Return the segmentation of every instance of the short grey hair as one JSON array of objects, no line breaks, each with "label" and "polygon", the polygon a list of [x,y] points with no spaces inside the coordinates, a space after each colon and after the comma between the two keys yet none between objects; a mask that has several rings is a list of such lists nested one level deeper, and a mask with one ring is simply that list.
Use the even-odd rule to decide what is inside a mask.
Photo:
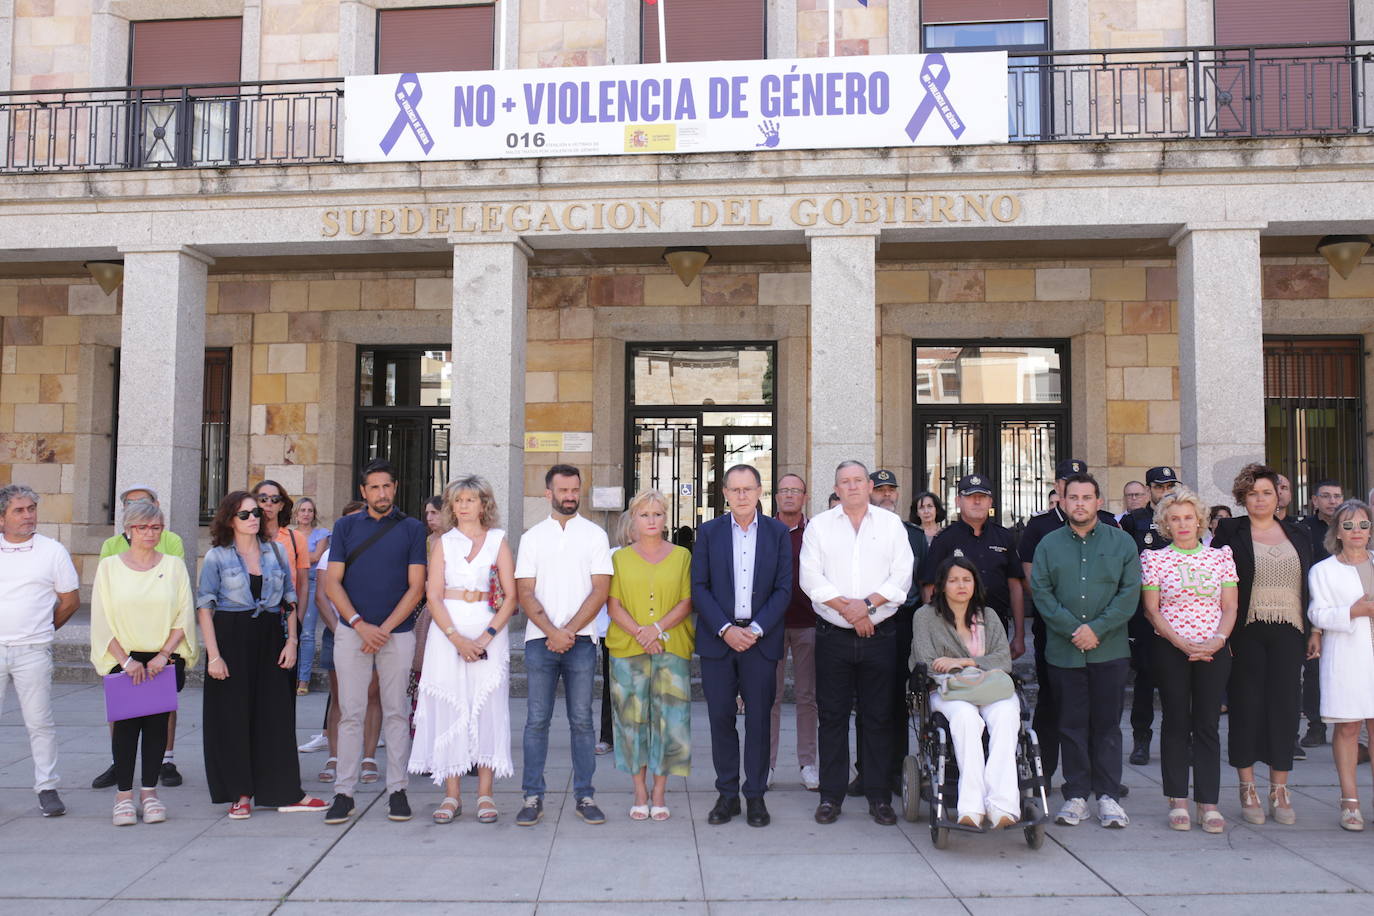
[{"label": "short grey hair", "polygon": [[163,512],[157,504],[148,500],[136,500],[127,504],[124,508],[122,523],[126,534],[132,525],[138,524],[165,523],[165,517]]},{"label": "short grey hair", "polygon": [[[1349,499],[1342,503],[1334,512],[1323,541],[1323,547],[1329,555],[1334,556],[1340,553],[1343,548],[1339,538],[1340,525],[1343,520],[1358,513],[1364,514],[1367,519],[1374,523],[1374,511],[1368,503],[1357,499]],[[1374,536],[1374,529],[1370,532]]]},{"label": "short grey hair", "polygon": [[837,482],[839,474],[845,469],[849,467],[858,467],[863,470],[866,477],[870,471],[863,462],[855,459],[848,459],[843,461],[836,467],[835,476]]},{"label": "short grey hair", "polygon": [[39,501],[39,495],[30,487],[20,484],[11,484],[0,489],[0,515],[6,513],[12,500],[16,498],[24,498],[32,500],[36,505]]}]

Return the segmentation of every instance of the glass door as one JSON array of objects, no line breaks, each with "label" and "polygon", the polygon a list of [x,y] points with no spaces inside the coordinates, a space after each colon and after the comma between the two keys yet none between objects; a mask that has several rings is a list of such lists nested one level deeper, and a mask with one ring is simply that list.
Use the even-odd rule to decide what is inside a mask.
[{"label": "glass door", "polygon": [[359,349],[357,410],[355,430],[355,474],[370,461],[381,458],[391,462],[400,477],[396,504],[408,515],[423,519],[423,504],[430,496],[438,494],[449,479],[449,441],[451,386],[450,351],[437,347]]}]

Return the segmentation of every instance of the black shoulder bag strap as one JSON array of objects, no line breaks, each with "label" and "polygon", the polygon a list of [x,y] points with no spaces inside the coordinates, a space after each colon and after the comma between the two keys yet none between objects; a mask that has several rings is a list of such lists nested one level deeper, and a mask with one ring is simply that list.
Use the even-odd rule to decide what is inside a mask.
[{"label": "black shoulder bag strap", "polygon": [[364,541],[353,549],[344,560],[345,568],[345,577],[354,562],[402,520],[406,517],[403,513],[399,513],[384,520],[372,534]]}]

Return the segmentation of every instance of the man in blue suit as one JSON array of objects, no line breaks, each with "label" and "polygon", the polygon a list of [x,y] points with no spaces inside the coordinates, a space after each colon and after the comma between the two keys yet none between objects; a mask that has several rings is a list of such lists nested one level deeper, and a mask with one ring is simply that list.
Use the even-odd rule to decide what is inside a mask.
[{"label": "man in blue suit", "polygon": [[763,828],[771,821],[764,802],[770,753],[770,716],[775,694],[776,667],[783,654],[784,617],[791,593],[793,563],[788,526],[758,511],[763,488],[758,470],[748,465],[734,465],[725,474],[724,490],[731,512],[700,527],[692,558],[692,602],[698,614],[696,649],[701,658],[701,677],[708,708],[718,799],[708,816],[708,824],[721,825],[740,813],[740,757],[736,695],[745,702],[744,794],[747,805],[747,824]]}]

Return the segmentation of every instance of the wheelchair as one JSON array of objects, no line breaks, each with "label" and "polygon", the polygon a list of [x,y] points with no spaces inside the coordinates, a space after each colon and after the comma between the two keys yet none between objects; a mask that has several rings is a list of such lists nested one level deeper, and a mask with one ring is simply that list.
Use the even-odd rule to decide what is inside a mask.
[{"label": "wheelchair", "polygon": [[[929,692],[937,686],[924,665],[919,665],[911,672],[907,689],[908,719],[916,735],[916,753],[904,757],[902,769],[902,814],[908,822],[919,822],[923,806],[927,809],[932,843],[937,850],[947,848],[951,831],[990,833],[989,826],[970,827],[957,822],[958,766],[947,719],[930,708]],[[1038,850],[1043,845],[1045,826],[1049,819],[1048,788],[1041,761],[1037,736],[1029,724],[1031,717],[1020,679],[1012,675],[1020,708],[1020,727],[1017,742],[1016,762],[1021,800],[1020,821],[1012,829],[1021,828],[1029,848]],[[984,753],[988,736],[984,733]]]}]

